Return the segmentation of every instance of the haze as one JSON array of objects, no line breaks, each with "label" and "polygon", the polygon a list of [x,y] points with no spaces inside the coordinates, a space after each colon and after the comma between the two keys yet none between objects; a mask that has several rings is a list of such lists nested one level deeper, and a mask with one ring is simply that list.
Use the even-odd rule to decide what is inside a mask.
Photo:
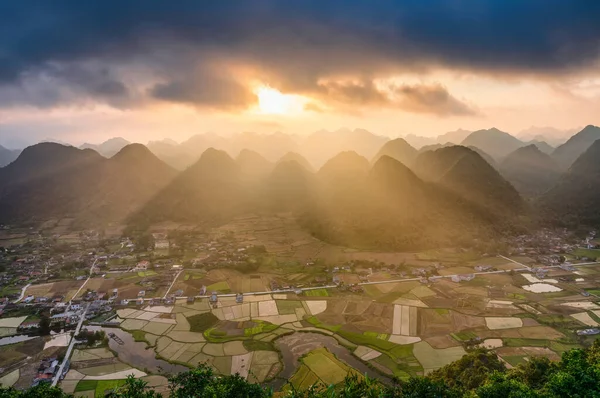
[{"label": "haze", "polygon": [[600,42],[599,3],[591,1],[483,1],[390,2],[330,1],[325,5],[317,1],[290,2],[267,0],[256,2],[179,2],[176,7],[143,1],[65,2],[49,4],[25,1],[4,5],[0,17],[0,145],[17,148],[49,137],[74,143],[100,142],[117,135],[138,143],[167,137],[181,141],[196,133],[212,132],[223,135],[244,131],[306,134],[321,129],[360,128],[391,137],[413,134],[432,137],[461,127],[473,131],[494,126],[514,134],[531,126],[551,126],[570,136],[577,127],[600,123],[600,73],[598,66]]}]

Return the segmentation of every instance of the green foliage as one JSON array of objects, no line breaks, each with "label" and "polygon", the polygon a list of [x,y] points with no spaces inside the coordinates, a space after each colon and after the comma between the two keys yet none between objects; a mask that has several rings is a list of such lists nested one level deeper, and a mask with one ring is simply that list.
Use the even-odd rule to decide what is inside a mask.
[{"label": "green foliage", "polygon": [[217,377],[213,372],[212,368],[202,364],[197,369],[184,373],[179,374],[171,379],[171,398],[187,398],[191,397],[200,398],[236,398],[240,397],[255,398],[268,398],[272,396],[272,391],[264,388],[257,384],[248,383],[246,380],[238,375],[223,376]]},{"label": "green foliage", "polygon": [[46,316],[42,316],[40,320],[39,327],[40,333],[43,337],[49,335],[51,330],[50,325],[50,319]]},{"label": "green foliage", "polygon": [[244,340],[243,342],[244,348],[245,348],[249,351],[276,351],[276,350],[273,344],[269,342],[260,341],[256,340]]},{"label": "green foliage", "polygon": [[[297,390],[292,387],[277,396],[289,398],[442,398],[557,398],[568,397],[579,398],[600,396],[600,341],[596,341],[590,349],[573,349],[564,353],[560,362],[552,362],[545,358],[532,358],[508,371],[494,353],[483,350],[477,350],[466,355],[461,359],[424,377],[414,377],[404,381],[396,380],[396,384],[390,385],[383,384],[376,380],[350,373],[340,384],[327,386],[318,383],[304,390]],[[258,384],[250,383],[238,375],[228,376],[217,376],[210,367],[203,364],[197,368],[170,378],[171,397],[180,398],[272,398],[274,392]],[[76,392],[94,390],[98,393],[113,389],[108,396],[115,398],[158,398],[160,394],[148,387],[145,381],[131,377],[126,380],[82,381],[76,386]],[[44,384],[24,391],[18,391],[12,388],[0,389],[0,398],[72,398],[59,389]]]},{"label": "green foliage", "polygon": [[482,384],[488,377],[492,373],[496,371],[503,372],[506,370],[505,366],[499,359],[495,353],[480,349],[465,355],[460,359],[433,372],[429,377],[431,380],[442,383],[446,383],[450,387],[459,389],[464,391],[471,390]]}]

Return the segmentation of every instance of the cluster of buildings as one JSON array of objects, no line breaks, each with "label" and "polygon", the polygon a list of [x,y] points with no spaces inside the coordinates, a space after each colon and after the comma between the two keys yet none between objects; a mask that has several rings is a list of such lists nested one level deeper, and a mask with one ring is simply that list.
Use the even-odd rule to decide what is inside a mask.
[{"label": "cluster of buildings", "polygon": [[[60,360],[56,357],[44,358],[40,363],[33,381],[32,388],[42,383],[51,383],[56,376],[60,369]],[[62,373],[59,377],[64,377],[69,370],[70,364],[68,359]]]}]

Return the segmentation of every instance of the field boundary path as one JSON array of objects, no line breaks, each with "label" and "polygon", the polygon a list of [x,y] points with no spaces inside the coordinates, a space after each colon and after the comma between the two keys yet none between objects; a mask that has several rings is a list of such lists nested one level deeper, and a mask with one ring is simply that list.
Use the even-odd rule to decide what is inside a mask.
[{"label": "field boundary path", "polygon": [[85,316],[90,305],[90,303],[88,303],[83,311],[80,316],[80,319],[78,323],[74,333],[71,337],[70,343],[68,347],[64,358],[56,374],[53,379],[52,383],[52,387],[55,387],[58,383],[60,379],[66,365],[70,358],[76,341],[75,336],[78,335],[85,320]]},{"label": "field boundary path", "polygon": [[22,288],[19,298],[17,298],[14,302],[14,303],[18,303],[19,302],[24,298],[26,290],[31,286],[31,283],[29,283]]},{"label": "field boundary path", "polygon": [[88,277],[82,284],[76,292],[71,298],[69,301],[69,305],[65,311],[69,311],[73,299],[76,298],[79,293],[84,287],[92,277],[93,270],[98,260],[98,258],[96,258],[92,264],[90,268]]},{"label": "field boundary path", "polygon": [[502,255],[499,255],[497,256],[503,259],[511,262],[521,266],[529,270],[530,271],[532,271],[530,267],[515,260],[509,258]]},{"label": "field boundary path", "polygon": [[169,293],[173,287],[175,283],[179,277],[180,275],[184,270],[180,270],[175,276],[172,283],[171,284],[163,297],[163,299],[166,299]]}]

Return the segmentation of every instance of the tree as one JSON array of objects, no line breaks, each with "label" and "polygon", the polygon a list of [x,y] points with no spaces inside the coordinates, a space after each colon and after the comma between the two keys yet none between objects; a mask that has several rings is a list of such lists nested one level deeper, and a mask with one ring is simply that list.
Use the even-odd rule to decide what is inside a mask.
[{"label": "tree", "polygon": [[213,369],[204,364],[200,364],[196,369],[177,375],[170,379],[171,398],[187,398],[191,397],[200,398],[236,398],[240,397],[251,398],[270,398],[272,395],[272,391],[263,387],[258,384],[252,384],[248,382],[238,374],[218,377],[213,373]]},{"label": "tree", "polygon": [[39,326],[40,333],[42,336],[46,336],[50,334],[51,329],[50,324],[50,320],[46,315],[42,315],[40,319]]}]

